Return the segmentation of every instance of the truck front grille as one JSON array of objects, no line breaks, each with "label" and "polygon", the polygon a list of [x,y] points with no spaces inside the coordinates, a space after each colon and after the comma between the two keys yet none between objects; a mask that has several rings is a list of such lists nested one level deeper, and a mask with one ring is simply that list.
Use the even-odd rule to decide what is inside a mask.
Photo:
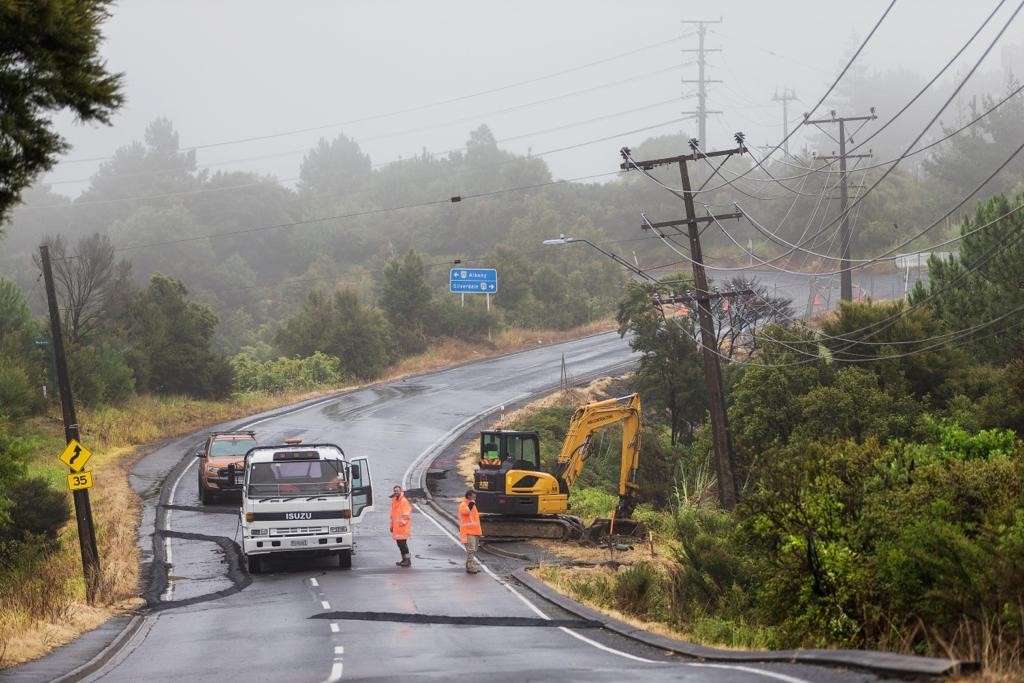
[{"label": "truck front grille", "polygon": [[329,533],[329,527],[296,527],[274,528],[270,530],[270,536],[285,536],[308,535],[320,535]]}]

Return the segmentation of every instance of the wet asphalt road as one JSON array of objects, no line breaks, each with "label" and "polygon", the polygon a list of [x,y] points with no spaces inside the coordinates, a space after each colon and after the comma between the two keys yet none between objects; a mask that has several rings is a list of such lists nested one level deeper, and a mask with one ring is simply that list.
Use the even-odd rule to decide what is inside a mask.
[{"label": "wet asphalt road", "polygon": [[[486,573],[468,575],[463,571],[464,554],[452,532],[417,506],[413,516],[412,569],[394,567],[399,554],[388,534],[388,491],[395,482],[419,488],[425,467],[456,434],[484,414],[558,386],[564,356],[568,373],[577,380],[636,362],[627,345],[613,333],[534,350],[353,392],[284,415],[248,421],[263,444],[297,436],[307,442],[337,442],[349,456],[369,456],[377,509],[365,516],[358,534],[352,571],[339,570],[333,558],[275,560],[246,586],[230,573],[223,545],[210,539],[238,538],[237,499],[202,508],[198,500],[195,459],[188,456],[196,439],[177,441],[147,457],[133,472],[132,483],[148,500],[140,542],[149,560],[153,560],[152,526],[194,536],[160,539],[154,559],[168,562],[168,584],[159,588],[163,608],[150,614],[126,647],[88,680],[105,682],[207,680],[286,681],[386,680],[503,681],[726,681],[735,682],[864,681],[876,679],[865,674],[794,665],[702,665],[671,657],[583,622],[564,622],[576,618],[503,581],[502,566],[496,560]],[[159,493],[171,508],[155,506]],[[503,625],[493,625],[492,617],[509,618]]]}]

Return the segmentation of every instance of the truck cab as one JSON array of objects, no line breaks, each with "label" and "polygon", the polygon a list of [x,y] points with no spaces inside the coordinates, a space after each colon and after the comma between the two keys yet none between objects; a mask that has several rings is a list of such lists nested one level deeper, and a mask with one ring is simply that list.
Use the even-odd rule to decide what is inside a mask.
[{"label": "truck cab", "polygon": [[354,525],[360,521],[364,513],[374,508],[369,466],[366,458],[348,459],[340,447],[333,444],[288,444],[256,447],[246,452],[241,514],[242,548],[250,573],[259,573],[267,556],[281,554],[337,555],[340,568],[351,568]]}]

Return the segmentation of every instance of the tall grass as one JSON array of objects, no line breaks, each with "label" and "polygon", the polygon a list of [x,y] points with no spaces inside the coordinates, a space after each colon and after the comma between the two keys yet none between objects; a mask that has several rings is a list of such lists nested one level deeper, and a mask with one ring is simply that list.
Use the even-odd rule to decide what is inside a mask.
[{"label": "tall grass", "polygon": [[[0,572],[0,666],[9,666],[40,656],[125,609],[140,604],[138,530],[142,505],[128,484],[127,472],[145,451],[138,446],[191,432],[213,423],[226,421],[302,399],[311,394],[295,392],[281,395],[244,394],[222,403],[176,398],[140,396],[117,408],[80,409],[81,440],[93,453],[87,468],[93,473],[94,483],[90,496],[102,572],[93,605],[87,605],[76,523],[74,519],[62,530],[53,548],[38,543],[26,545]],[[45,477],[58,490],[66,489],[66,470],[57,458],[64,446],[63,431],[58,416],[54,414],[27,422],[21,427],[41,437],[39,450],[29,466],[29,475]]]}]

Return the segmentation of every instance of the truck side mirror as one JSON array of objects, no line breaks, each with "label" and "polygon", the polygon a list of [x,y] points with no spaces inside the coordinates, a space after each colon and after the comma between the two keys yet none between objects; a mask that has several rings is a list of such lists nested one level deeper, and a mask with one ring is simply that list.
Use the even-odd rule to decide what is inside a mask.
[{"label": "truck side mirror", "polygon": [[360,466],[354,464],[350,466],[350,475],[353,480],[361,479],[361,475]]},{"label": "truck side mirror", "polygon": [[194,452],[195,457],[200,458],[204,457],[205,453],[204,449],[199,449]]}]

